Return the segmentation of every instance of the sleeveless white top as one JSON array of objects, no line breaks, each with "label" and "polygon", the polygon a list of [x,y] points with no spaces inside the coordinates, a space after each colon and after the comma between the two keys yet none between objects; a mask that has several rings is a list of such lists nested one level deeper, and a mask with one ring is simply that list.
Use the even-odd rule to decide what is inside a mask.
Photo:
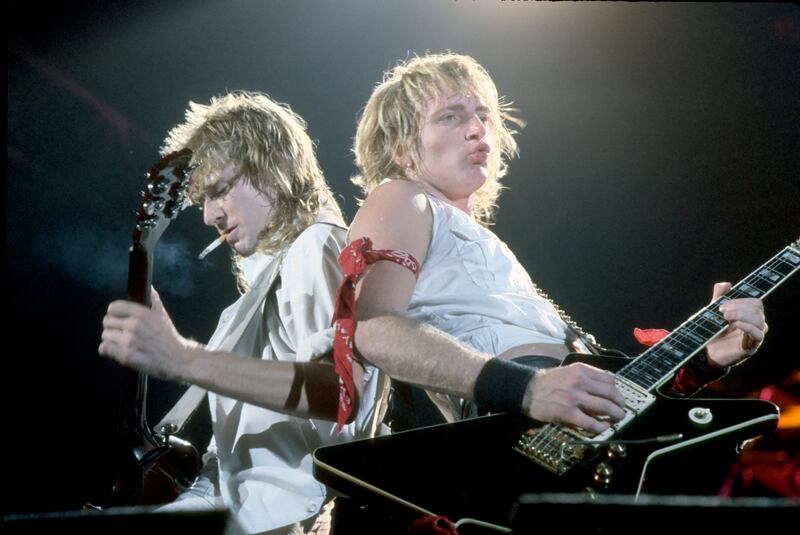
[{"label": "sleeveless white top", "polygon": [[426,193],[433,215],[431,241],[409,305],[407,316],[417,321],[431,325],[455,337],[464,343],[480,351],[496,356],[516,346],[533,343],[565,343],[577,338],[559,316],[552,304],[537,293],[528,274],[507,246],[492,232],[479,224],[462,211],[431,195]]}]

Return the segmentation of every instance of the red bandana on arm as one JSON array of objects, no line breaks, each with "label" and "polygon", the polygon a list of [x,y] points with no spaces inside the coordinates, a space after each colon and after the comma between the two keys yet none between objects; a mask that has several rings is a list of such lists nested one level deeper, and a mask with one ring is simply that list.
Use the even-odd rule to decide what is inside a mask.
[{"label": "red bandana on arm", "polygon": [[373,250],[371,240],[365,236],[351,242],[339,255],[338,261],[344,272],[344,277],[337,291],[332,324],[335,334],[333,351],[335,370],[339,378],[339,402],[337,418],[339,432],[353,411],[353,401],[355,397],[355,388],[353,375],[354,339],[356,326],[355,293],[356,285],[366,271],[368,265],[381,260],[389,260],[407,268],[417,277],[420,269],[418,261],[408,253],[391,250]]}]

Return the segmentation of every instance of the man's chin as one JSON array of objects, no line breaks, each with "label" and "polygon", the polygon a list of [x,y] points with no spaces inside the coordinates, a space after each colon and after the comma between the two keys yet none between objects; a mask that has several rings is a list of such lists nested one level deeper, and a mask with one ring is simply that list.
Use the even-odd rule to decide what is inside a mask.
[{"label": "man's chin", "polygon": [[243,248],[237,247],[233,247],[233,251],[238,255],[245,258],[251,256],[255,253],[255,247],[253,246],[254,247]]},{"label": "man's chin", "polygon": [[255,252],[256,248],[255,244],[251,245],[246,243],[243,243],[242,240],[237,240],[233,243],[229,245],[233,253],[241,257],[246,257],[251,256]]}]

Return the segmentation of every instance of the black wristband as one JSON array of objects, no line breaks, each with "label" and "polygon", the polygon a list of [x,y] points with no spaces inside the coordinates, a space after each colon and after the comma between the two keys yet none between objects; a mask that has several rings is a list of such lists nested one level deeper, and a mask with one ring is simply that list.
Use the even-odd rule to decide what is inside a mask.
[{"label": "black wristband", "polygon": [[477,378],[474,389],[474,395],[475,401],[484,406],[493,412],[503,412],[522,413],[522,405],[524,396],[531,378],[535,375],[537,369],[510,361],[497,358],[492,358],[484,365]]}]

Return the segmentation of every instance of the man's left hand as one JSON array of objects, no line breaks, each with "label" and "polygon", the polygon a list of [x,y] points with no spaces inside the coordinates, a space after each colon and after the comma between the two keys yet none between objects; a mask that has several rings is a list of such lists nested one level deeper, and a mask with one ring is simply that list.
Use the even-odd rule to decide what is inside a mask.
[{"label": "man's left hand", "polygon": [[[762,343],[768,330],[762,300],[753,298],[741,298],[727,301],[718,308],[729,324],[725,331],[707,346],[708,363],[713,367],[722,369],[739,363],[754,353]],[[727,282],[722,282],[714,285],[712,302],[727,293],[731,288],[731,284]]]},{"label": "man's left hand", "polygon": [[131,301],[116,301],[111,303],[103,320],[103,331],[98,352],[102,355],[112,358],[121,364],[164,379],[181,380],[186,352],[195,343],[182,337],[175,328],[161,301],[157,292],[152,289],[152,309]]}]

